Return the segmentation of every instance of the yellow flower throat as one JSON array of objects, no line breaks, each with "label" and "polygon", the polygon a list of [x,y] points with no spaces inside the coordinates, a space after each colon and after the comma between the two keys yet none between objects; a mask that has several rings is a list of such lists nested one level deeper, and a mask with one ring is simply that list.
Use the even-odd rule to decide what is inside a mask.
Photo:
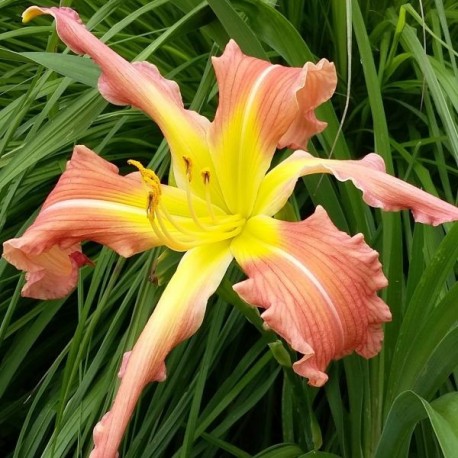
[{"label": "yellow flower throat", "polygon": [[[211,173],[209,168],[205,168],[200,171],[200,177],[204,185],[205,195],[204,200],[192,193],[190,184],[193,178],[193,166],[191,158],[183,155],[186,179],[185,187],[187,210],[185,214],[177,208],[177,202],[171,201],[165,203],[160,180],[153,171],[144,167],[139,161],[129,160],[129,164],[134,166],[139,170],[144,184],[147,189],[146,215],[154,232],[163,244],[176,251],[184,251],[199,245],[213,243],[235,237],[242,231],[245,221],[240,215],[229,215],[212,203],[210,189]],[[202,204],[203,204],[206,212],[202,215]]]}]

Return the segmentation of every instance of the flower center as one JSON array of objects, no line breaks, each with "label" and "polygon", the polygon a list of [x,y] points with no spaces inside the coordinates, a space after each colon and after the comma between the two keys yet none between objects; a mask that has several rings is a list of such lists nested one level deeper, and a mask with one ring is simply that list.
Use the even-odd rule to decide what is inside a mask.
[{"label": "flower center", "polygon": [[200,171],[200,177],[204,185],[205,200],[193,194],[191,187],[193,176],[193,167],[192,160],[186,156],[182,156],[187,179],[185,184],[186,202],[186,209],[178,207],[181,202],[177,197],[174,201],[173,196],[166,197],[159,179],[153,171],[144,167],[139,161],[129,160],[129,164],[137,168],[147,189],[146,215],[156,235],[163,244],[176,251],[185,251],[196,246],[212,243],[232,238],[240,234],[246,220],[239,215],[228,215],[217,206],[212,203],[210,189],[211,173],[209,168],[205,168]]}]

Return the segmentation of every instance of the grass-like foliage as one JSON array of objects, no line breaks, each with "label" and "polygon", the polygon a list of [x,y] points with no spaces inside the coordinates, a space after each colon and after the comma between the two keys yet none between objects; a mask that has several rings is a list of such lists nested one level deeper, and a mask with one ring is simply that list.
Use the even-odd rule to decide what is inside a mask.
[{"label": "grass-like foliage", "polygon": [[[242,274],[233,268],[210,302],[203,325],[196,335],[175,349],[167,359],[168,381],[151,385],[142,396],[119,453],[126,458],[191,457],[290,458],[302,456],[358,458],[458,456],[458,289],[457,278],[458,224],[447,224],[434,228],[413,222],[408,212],[390,214],[368,208],[353,185],[314,175],[300,182],[289,205],[289,218],[307,217],[317,203],[323,205],[338,228],[354,234],[362,231],[368,243],[379,251],[390,285],[381,293],[393,312],[393,321],[386,326],[383,352],[369,361],[353,355],[331,364],[329,382],[321,389],[312,388],[278,359],[285,347],[260,325],[259,315],[240,301],[229,286]],[[456,205],[458,176],[458,50],[458,7],[454,0],[426,0],[422,2],[335,0],[131,0],[80,0],[72,5],[95,34],[128,60],[146,59],[156,64],[165,76],[179,83],[185,103],[212,120],[217,102],[216,82],[209,57],[219,54],[230,36],[246,53],[291,66],[302,66],[305,61],[325,57],[336,63],[340,83],[333,99],[318,110],[318,117],[328,123],[327,129],[312,140],[310,150],[315,155],[340,159],[357,158],[374,150],[384,157],[389,172]],[[2,259],[0,265],[0,456],[17,458],[88,456],[92,442],[92,428],[113,400],[121,355],[134,344],[178,261],[177,256],[157,249],[126,260],[91,243],[84,248],[96,265],[82,268],[78,289],[66,299],[43,302],[20,298],[24,276]],[[127,160],[134,157],[166,176],[170,166],[167,147],[158,128],[139,110],[110,106],[96,91],[98,71],[90,60],[65,51],[48,16],[23,27],[19,17],[29,2],[5,0],[0,2],[0,222],[2,241],[20,235],[30,224],[64,168],[74,144],[85,144],[128,173]],[[159,254],[162,260],[152,279],[152,264]],[[57,2],[46,0],[40,6],[57,6]]]}]

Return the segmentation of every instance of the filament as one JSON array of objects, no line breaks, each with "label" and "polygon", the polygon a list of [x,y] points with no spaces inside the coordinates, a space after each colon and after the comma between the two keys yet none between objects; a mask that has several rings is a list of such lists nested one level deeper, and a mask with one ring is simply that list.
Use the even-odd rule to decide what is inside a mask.
[{"label": "filament", "polygon": [[231,215],[225,214],[216,216],[215,209],[211,199],[210,186],[210,169],[206,168],[201,170],[201,176],[203,181],[205,193],[205,201],[207,212],[207,216],[198,216],[194,203],[198,198],[192,193],[190,184],[192,180],[192,161],[189,157],[183,156],[186,178],[185,188],[187,205],[190,215],[175,215],[171,214],[161,198],[162,190],[159,178],[152,170],[143,167],[141,163],[132,160],[127,161],[139,170],[143,182],[148,190],[146,206],[146,216],[155,234],[161,242],[176,251],[184,251],[199,245],[212,243],[234,237],[240,233],[245,222],[240,215]]}]

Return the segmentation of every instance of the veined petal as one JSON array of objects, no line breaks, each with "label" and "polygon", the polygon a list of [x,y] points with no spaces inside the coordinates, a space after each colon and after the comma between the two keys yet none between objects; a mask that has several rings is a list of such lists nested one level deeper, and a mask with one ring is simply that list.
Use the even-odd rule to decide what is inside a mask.
[{"label": "veined petal", "polygon": [[302,358],[293,365],[295,372],[308,378],[311,385],[320,386],[327,382],[326,368],[331,360],[340,358],[354,351],[368,359],[379,352],[383,338],[382,323],[390,321],[391,315],[387,306],[377,295],[377,291],[387,285],[377,253],[365,244],[362,234],[351,237],[335,228],[322,207],[317,207],[315,214],[302,222],[295,223],[283,222],[264,216],[257,216],[248,221],[245,232],[233,242],[231,248],[235,257],[249,278],[233,287],[247,303],[266,309],[262,316],[266,323],[289,343],[294,349],[303,354]]},{"label": "veined petal", "polygon": [[80,241],[90,240],[106,245],[125,257],[161,244],[153,231],[146,215],[147,194],[138,176],[134,175],[124,177],[119,175],[117,167],[101,158],[84,146],[79,145],[75,147],[72,157],[54,189],[47,198],[36,220],[21,237],[5,241],[3,255],[6,260],[20,269],[27,271],[27,282],[23,290],[23,295],[43,299],[49,299],[65,296],[76,284],[78,267],[87,262],[85,257],[81,254]]},{"label": "veined petal", "polygon": [[161,381],[165,379],[165,366],[164,361],[167,355],[175,346],[195,333],[200,326],[203,319],[208,298],[217,288],[232,259],[228,242],[192,249],[186,253],[166,288],[153,313],[129,356],[127,364],[124,362],[122,369],[122,380],[113,405],[109,413],[105,415],[94,430],[95,447],[90,458],[114,458],[129,420],[144,386],[153,381]]},{"label": "veined petal", "polygon": [[45,300],[63,297],[70,293],[76,285],[78,278],[78,272],[79,268],[86,264],[92,264],[90,260],[82,254],[79,244],[69,247],[65,249],[61,249],[56,246],[39,256],[28,255],[28,248],[31,242],[27,234],[19,238],[12,239],[4,243],[3,257],[18,268],[22,270],[26,271],[26,282],[22,290],[22,296],[41,299]]},{"label": "veined petal", "polygon": [[[55,18],[57,30],[60,38],[75,53],[89,55],[101,68],[102,74],[99,80],[99,91],[109,102],[120,105],[132,105],[147,113],[159,126],[167,139],[171,149],[176,183],[183,188],[187,179],[183,160],[183,156],[191,159],[197,172],[205,168],[213,168],[207,145],[206,137],[209,121],[195,112],[185,109],[178,85],[174,82],[163,78],[155,65],[147,62],[138,62],[130,63],[117,54],[88,31],[75,11],[69,8],[42,8],[33,5],[23,12],[23,21],[27,22],[39,15],[50,14]],[[197,194],[205,196],[203,180],[194,180],[190,185]],[[216,201],[220,193],[216,181],[210,184]]]},{"label": "veined petal", "polygon": [[316,158],[308,153],[298,150],[268,173],[261,185],[255,209],[257,213],[272,215],[281,209],[292,192],[297,179],[301,176],[316,173],[324,173],[333,174],[338,180],[343,181],[351,180],[357,188],[363,192],[363,199],[367,204],[388,211],[395,211],[405,209],[411,209],[415,220],[422,223],[436,225],[446,222],[458,220],[458,208],[438,198],[386,173],[383,159],[379,155],[372,153],[360,160],[336,160]]},{"label": "veined petal", "polygon": [[285,134],[283,135],[278,144],[278,148],[307,148],[307,143],[311,137],[321,132],[327,127],[327,123],[317,119],[315,115],[315,109],[320,105],[330,99],[336,89],[337,81],[337,77],[334,65],[325,59],[322,59],[316,64],[308,62],[304,65],[303,70],[304,83],[302,88],[297,93],[297,102],[299,106],[299,115],[295,117]]},{"label": "veined petal", "polygon": [[244,55],[234,41],[230,41],[222,56],[213,60],[219,87],[219,104],[214,121],[209,132],[209,141],[212,147],[214,162],[228,208],[245,216],[250,216],[258,187],[269,166],[277,145],[281,147],[299,144],[304,148],[309,138],[322,130],[326,124],[316,121],[313,111],[318,105],[331,97],[336,87],[336,77],[334,65],[323,59],[318,64],[306,63],[303,68],[288,68]]}]

